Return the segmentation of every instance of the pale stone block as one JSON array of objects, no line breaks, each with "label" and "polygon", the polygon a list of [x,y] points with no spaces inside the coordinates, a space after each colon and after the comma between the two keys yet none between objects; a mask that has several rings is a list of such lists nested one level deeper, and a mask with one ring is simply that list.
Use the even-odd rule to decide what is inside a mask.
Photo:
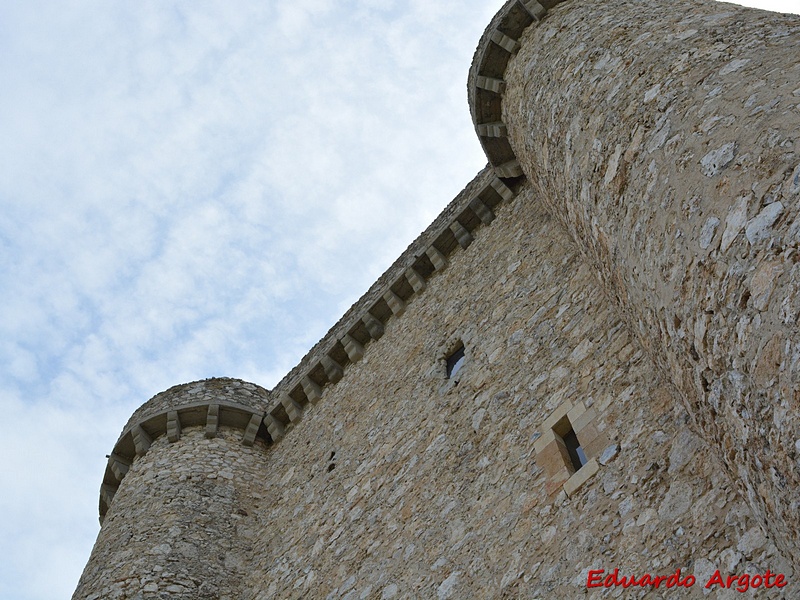
[{"label": "pale stone block", "polygon": [[469,204],[470,208],[472,209],[485,225],[489,225],[495,218],[495,214],[483,201],[478,198],[474,198]]},{"label": "pale stone block", "polygon": [[181,431],[181,424],[178,412],[176,411],[169,411],[167,415],[167,432],[168,440],[172,443],[176,442],[180,439]]},{"label": "pale stone block", "polygon": [[587,446],[595,440],[600,433],[594,423],[590,423],[583,427],[579,432],[575,430],[576,436],[581,446],[586,453]]},{"label": "pale stone block", "polygon": [[612,461],[618,455],[619,449],[619,445],[614,444],[605,448],[600,456],[599,461],[601,465],[606,465]]},{"label": "pale stone block", "polygon": [[594,475],[599,471],[599,465],[596,459],[594,458],[590,460],[579,470],[566,481],[564,485],[564,490],[568,496],[572,496]]},{"label": "pale stone block", "polygon": [[501,79],[482,76],[476,76],[476,87],[499,94],[501,94],[505,91],[506,83]]},{"label": "pale stone block", "polygon": [[455,236],[460,246],[465,249],[471,244],[474,239],[471,233],[467,230],[457,220],[450,224],[449,228]]},{"label": "pale stone block", "polygon": [[206,425],[205,436],[208,438],[214,438],[217,434],[219,422],[219,404],[211,404],[208,408]]},{"label": "pale stone block", "polygon": [[568,411],[567,416],[570,422],[573,426],[573,428],[577,433],[578,429],[576,425],[577,419],[586,412],[586,408],[582,401],[579,401]]},{"label": "pale stone block", "polygon": [[420,293],[426,289],[426,283],[424,279],[415,269],[411,268],[406,270],[405,275],[406,278],[414,290],[415,293]]},{"label": "pale stone block", "polygon": [[725,223],[725,227],[721,242],[720,249],[723,253],[731,246],[747,221],[747,215],[748,205],[751,195],[740,196],[729,210]]},{"label": "pale stone block", "polygon": [[[585,455],[588,457],[592,456],[597,457],[608,447],[611,442],[607,434],[603,432],[600,432],[591,439],[586,441],[585,443],[581,442],[581,445],[584,450]],[[594,425],[589,425],[584,431],[594,430],[595,429]]]},{"label": "pale stone block", "polygon": [[284,395],[280,400],[291,422],[294,423],[298,422],[302,419],[303,409],[300,404],[288,395]]},{"label": "pale stone block", "polygon": [[732,162],[737,153],[736,142],[730,142],[720,147],[708,152],[700,161],[702,173],[707,177],[711,177],[715,176]]},{"label": "pale stone block", "polygon": [[242,439],[242,444],[246,446],[253,446],[262,420],[262,416],[258,414],[253,414],[244,432]]},{"label": "pale stone block", "polygon": [[127,473],[130,467],[130,461],[124,459],[118,455],[111,453],[108,464],[118,481],[121,481]]},{"label": "pale stone block", "polygon": [[557,473],[563,468],[569,470],[572,463],[566,446],[561,438],[558,437],[544,448],[541,453],[536,456],[536,463],[545,471],[548,476],[552,476]]},{"label": "pale stone block", "polygon": [[321,387],[307,376],[305,376],[300,383],[306,397],[311,404],[316,404],[321,397],[322,393]]},{"label": "pale stone block", "polygon": [[784,207],[782,203],[778,201],[770,204],[760,211],[757,216],[750,220],[745,227],[745,235],[749,243],[752,245],[768,237],[771,232],[770,228],[784,211]]},{"label": "pale stone block", "polygon": [[521,4],[526,10],[530,15],[533,18],[537,21],[539,21],[547,14],[547,9],[543,6],[536,0],[521,0]]},{"label": "pale stone block", "polygon": [[430,246],[425,252],[428,257],[431,261],[434,267],[437,271],[442,269],[447,266],[447,260],[445,256],[434,246]]},{"label": "pale stone block", "polygon": [[498,30],[494,30],[490,35],[490,40],[508,52],[512,54],[519,50],[519,43],[502,32]]},{"label": "pale stone block", "polygon": [[343,376],[343,369],[340,364],[327,355],[323,355],[320,361],[328,379],[332,383],[338,382]]},{"label": "pale stone block", "polygon": [[383,298],[387,303],[392,312],[395,316],[399,316],[403,314],[406,308],[405,302],[395,293],[391,290],[384,293]]},{"label": "pale stone block", "polygon": [[589,409],[584,411],[578,416],[574,419],[570,418],[571,423],[574,431],[578,434],[582,429],[597,418],[597,414],[594,408]]},{"label": "pale stone block", "polygon": [[285,435],[285,428],[283,424],[272,416],[268,414],[264,417],[263,421],[274,443],[280,441]]},{"label": "pale stone block", "polygon": [[136,456],[143,456],[149,449],[152,441],[149,435],[145,432],[141,426],[137,424],[133,427],[131,431],[136,451]]},{"label": "pale stone block", "polygon": [[504,201],[509,201],[514,198],[515,194],[502,180],[497,177],[494,177],[489,185],[503,198]]},{"label": "pale stone block", "polygon": [[379,320],[370,313],[366,312],[361,319],[369,332],[373,340],[378,340],[384,335],[384,327],[380,320]]},{"label": "pale stone block", "polygon": [[347,334],[342,337],[341,342],[347,354],[350,361],[354,363],[359,361],[364,355],[365,350],[364,346],[348,334]]},{"label": "pale stone block", "polygon": [[552,497],[562,491],[565,483],[571,478],[572,474],[566,467],[565,467],[552,476],[548,477],[545,487],[545,492],[552,502]]},{"label": "pale stone block", "polygon": [[509,178],[518,177],[524,174],[519,162],[516,158],[499,165],[495,165],[495,171],[499,177]]},{"label": "pale stone block", "polygon": [[541,427],[542,430],[551,430],[562,418],[566,416],[573,407],[573,405],[570,401],[566,401],[555,409],[547,419],[543,423]]},{"label": "pale stone block", "polygon": [[546,428],[542,434],[534,443],[534,451],[537,455],[550,443],[556,439],[556,434],[552,430],[552,428]]},{"label": "pale stone block", "polygon": [[505,124],[501,122],[494,122],[490,123],[477,124],[476,131],[479,136],[495,138],[506,137],[509,135]]},{"label": "pale stone block", "polygon": [[105,502],[107,506],[110,506],[116,493],[117,489],[110,486],[106,484],[102,484],[100,492],[101,499]]}]

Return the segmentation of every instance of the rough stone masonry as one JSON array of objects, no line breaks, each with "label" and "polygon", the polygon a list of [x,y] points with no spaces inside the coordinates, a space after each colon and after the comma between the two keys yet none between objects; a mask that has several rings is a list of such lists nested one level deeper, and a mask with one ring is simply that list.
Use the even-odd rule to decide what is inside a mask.
[{"label": "rough stone masonry", "polygon": [[[800,492],[799,377],[800,257],[800,18],[707,1],[510,0],[498,11],[480,42],[469,75],[470,111],[490,163],[273,390],[224,377],[177,386],[152,398],[131,417],[111,454],[101,489],[99,538],[73,598],[81,600],[195,598],[245,599],[302,598],[737,598],[745,582],[766,598],[800,598]],[[636,577],[636,586],[591,584],[609,576]],[[686,585],[665,587],[676,572]]]}]

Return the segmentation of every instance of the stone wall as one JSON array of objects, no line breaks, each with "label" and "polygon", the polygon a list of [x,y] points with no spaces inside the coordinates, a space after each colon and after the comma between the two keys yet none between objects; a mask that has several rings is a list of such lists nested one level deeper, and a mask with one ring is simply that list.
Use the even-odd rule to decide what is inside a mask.
[{"label": "stone wall", "polygon": [[270,405],[271,395],[267,390],[251,383],[231,378],[214,378],[175,386],[154,396],[134,412],[122,432],[108,458],[99,500],[99,511],[101,524],[133,462],[148,453],[154,439],[164,436],[172,443],[181,439],[183,429],[203,425],[207,437],[213,438],[223,426],[241,430],[240,442],[250,447],[259,439],[263,442],[271,441],[262,422]]},{"label": "stone wall", "polygon": [[204,428],[192,427],[184,430],[179,442],[171,443],[165,435],[155,440],[146,455],[136,459],[119,487],[73,598],[91,600],[183,598],[218,600],[239,600],[243,583],[250,575],[247,568],[252,553],[254,485],[270,467],[265,445],[259,440],[251,448],[241,445],[241,430],[222,427],[213,438],[206,437]]},{"label": "stone wall", "polygon": [[[175,442],[158,436],[122,480],[75,598],[302,598],[582,597],[589,569],[669,575],[679,568],[703,581],[718,567],[728,574],[774,570],[791,577],[792,565],[782,557],[739,496],[712,449],[688,427],[690,420],[597,285],[595,274],[529,186],[487,226],[476,231],[469,249],[452,255],[448,266],[434,275],[401,315],[388,320],[385,333],[336,385],[326,386],[318,404],[306,408],[279,443],[265,445],[259,436],[251,447],[243,446],[241,430],[222,428],[209,440],[204,427],[188,427]],[[550,431],[547,422],[566,406],[595,469],[571,489],[536,451]],[[229,380],[209,381],[173,389],[177,407],[187,404],[189,390],[248,389]],[[467,361],[454,378],[445,376],[445,358],[463,343]]]},{"label": "stone wall", "polygon": [[[470,77],[471,112],[490,163],[273,391],[227,378],[177,386],[153,398],[132,416],[110,457],[100,498],[104,524],[75,599],[126,598],[422,598],[739,597],[734,589],[703,589],[712,574],[781,573],[791,584],[764,594],[774,598],[796,598],[798,446],[796,319],[800,309],[795,273],[797,182],[798,57],[798,20],[712,3],[508,1],[481,40]],[[587,589],[589,572],[600,569],[629,576],[683,574],[697,579],[691,589]],[[465,361],[458,373],[447,375],[447,358],[463,346]]]},{"label": "stone wall", "polygon": [[[632,573],[672,573],[678,568],[705,581],[717,567],[732,574],[769,568],[791,574],[791,564],[782,558],[737,494],[714,451],[689,429],[689,415],[674,400],[597,285],[595,276],[531,190],[526,190],[443,271],[429,280],[427,290],[410,304],[402,317],[388,322],[386,332],[282,441],[271,448],[260,504],[248,598],[583,598],[589,568],[619,569]],[[536,460],[535,447],[548,416],[565,402],[584,402],[607,441],[593,456],[605,464],[569,497]],[[457,383],[444,377],[444,358],[461,340],[466,348],[466,361]]]},{"label": "stone wall", "polygon": [[797,264],[800,226],[800,18],[711,2],[653,2],[575,0],[554,7],[540,24],[527,29],[506,72],[503,117],[512,146],[524,172],[553,215],[578,243],[629,324],[660,370],[677,389],[698,428],[724,462],[764,526],[770,529],[783,549],[800,562],[800,468],[800,346],[797,319],[800,309],[800,268]]}]

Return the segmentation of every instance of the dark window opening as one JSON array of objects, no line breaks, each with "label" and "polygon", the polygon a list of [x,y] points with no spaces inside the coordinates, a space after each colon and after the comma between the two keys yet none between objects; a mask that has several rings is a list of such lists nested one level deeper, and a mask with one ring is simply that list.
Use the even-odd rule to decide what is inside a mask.
[{"label": "dark window opening", "polygon": [[568,431],[562,438],[567,449],[574,470],[577,471],[587,463],[587,459],[574,431],[571,427]]},{"label": "dark window opening", "polygon": [[330,463],[327,468],[327,472],[329,472],[329,473],[335,469],[335,462],[333,462],[336,455],[336,451],[331,451],[329,459],[328,463],[329,462]]},{"label": "dark window opening", "polygon": [[460,370],[464,363],[465,359],[465,351],[463,345],[462,345],[449,356],[446,360],[446,370],[448,378],[452,378]]},{"label": "dark window opening", "polygon": [[588,462],[585,454],[570,422],[566,415],[553,426],[553,430],[556,435],[560,437],[567,451],[569,458],[569,464],[567,465],[573,472],[578,470]]}]

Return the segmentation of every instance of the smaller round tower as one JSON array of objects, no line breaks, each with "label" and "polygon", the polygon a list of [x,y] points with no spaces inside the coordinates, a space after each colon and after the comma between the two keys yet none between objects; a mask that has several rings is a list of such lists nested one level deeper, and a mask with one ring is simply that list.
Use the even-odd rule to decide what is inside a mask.
[{"label": "smaller round tower", "polygon": [[265,466],[267,445],[272,442],[262,421],[268,406],[269,392],[254,384],[227,378],[217,378],[176,386],[153,397],[132,415],[110,455],[100,494],[100,518],[102,527],[72,600],[147,598],[238,598],[250,552],[248,531],[259,493],[254,488]]}]

